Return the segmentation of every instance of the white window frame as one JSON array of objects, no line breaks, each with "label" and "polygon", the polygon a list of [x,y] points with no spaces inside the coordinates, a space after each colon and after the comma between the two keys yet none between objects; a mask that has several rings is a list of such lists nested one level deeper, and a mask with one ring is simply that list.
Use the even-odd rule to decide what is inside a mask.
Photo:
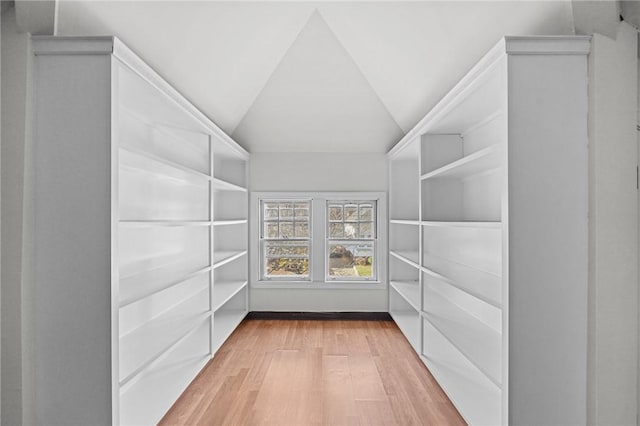
[{"label": "white window frame", "polygon": [[[313,235],[313,223],[312,200],[304,198],[292,198],[288,199],[261,199],[259,211],[259,236],[260,281],[302,281],[307,282],[312,279],[311,266],[312,265],[313,251],[312,239]],[[308,225],[309,238],[273,239],[268,238],[264,236],[264,220],[263,215],[264,211],[262,205],[262,201],[275,203],[290,202],[294,203],[299,202],[309,202],[309,217],[307,221]],[[265,245],[269,242],[278,242],[276,241],[287,242],[309,242],[309,272],[307,277],[295,275],[284,275],[280,277],[266,276],[263,263],[265,256]],[[291,222],[292,222],[295,231],[295,212]],[[280,224],[281,220],[279,218],[276,223]]]},{"label": "white window frame", "polygon": [[[350,203],[358,204],[365,202],[373,204],[373,221],[374,229],[372,230],[373,238],[349,238],[345,237],[341,238],[331,238],[329,229],[331,222],[325,215],[325,259],[329,262],[329,247],[332,242],[348,244],[356,244],[359,242],[371,242],[373,247],[373,276],[370,278],[344,277],[333,277],[329,275],[329,269],[325,262],[325,281],[330,282],[376,282],[378,279],[379,260],[378,245],[378,200],[374,199],[365,200],[343,199],[327,199],[325,202],[325,214],[328,214],[330,204],[339,204],[343,206]],[[343,217],[341,221],[343,225],[347,223]],[[359,216],[358,218],[358,226],[361,222]]]},{"label": "white window frame", "polygon": [[[251,192],[250,197],[249,262],[250,268],[250,287],[258,288],[353,289],[368,290],[386,288],[387,284],[388,246],[387,221],[387,196],[385,192]],[[311,247],[309,271],[310,280],[297,280],[291,277],[280,280],[272,277],[267,280],[261,280],[261,250],[260,246],[261,220],[261,200],[276,200],[281,201],[311,199],[311,221],[310,225],[311,239]],[[377,237],[374,266],[377,267],[375,280],[340,280],[333,278],[329,279],[327,266],[328,256],[328,215],[327,202],[344,200],[353,201],[376,201],[376,233]]]}]

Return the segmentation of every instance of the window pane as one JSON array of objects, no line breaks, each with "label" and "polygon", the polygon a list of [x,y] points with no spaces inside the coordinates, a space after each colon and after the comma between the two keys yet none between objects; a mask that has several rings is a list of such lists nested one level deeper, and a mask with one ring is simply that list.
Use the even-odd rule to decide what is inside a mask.
[{"label": "window pane", "polygon": [[343,224],[341,223],[330,223],[329,226],[329,234],[330,238],[344,238]]},{"label": "window pane", "polygon": [[345,226],[344,237],[347,238],[358,238],[358,224],[356,223],[351,224],[346,222]]},{"label": "window pane", "polygon": [[307,208],[296,208],[295,211],[295,216],[296,220],[308,220],[309,216],[309,209]]},{"label": "window pane", "polygon": [[329,244],[329,250],[328,275],[333,278],[356,279],[369,279],[374,278],[374,264],[374,242],[337,242]]},{"label": "window pane", "polygon": [[270,239],[275,238],[273,239],[278,238],[278,223],[276,222],[265,222],[264,227],[264,238],[268,238]]},{"label": "window pane", "polygon": [[373,232],[373,224],[371,223],[360,223],[360,234],[359,238],[372,238],[374,237]]},{"label": "window pane", "polygon": [[264,243],[265,270],[264,272],[266,277],[283,276],[288,276],[293,278],[298,277],[305,278],[309,273],[309,244],[306,242],[287,242],[268,242]]},{"label": "window pane", "polygon": [[359,217],[360,221],[372,221],[373,219],[373,206],[369,204],[361,204],[360,206],[359,213]]},{"label": "window pane", "polygon": [[344,220],[347,221],[357,221],[358,219],[358,206],[356,205],[345,205],[344,208]]},{"label": "window pane", "polygon": [[269,208],[265,208],[264,217],[267,220],[277,220],[278,218],[278,210],[277,208],[273,209]]},{"label": "window pane", "polygon": [[329,220],[332,221],[342,221],[343,213],[342,206],[340,205],[330,205],[329,208]]},{"label": "window pane", "polygon": [[304,222],[296,222],[295,225],[295,237],[298,238],[309,238],[309,227],[308,223]]},{"label": "window pane", "polygon": [[283,220],[292,220],[293,218],[293,211],[295,211],[291,208],[281,208],[280,211],[280,219]]},{"label": "window pane", "polygon": [[294,233],[293,222],[281,222],[280,225],[280,238],[285,239],[289,239],[294,238]]}]

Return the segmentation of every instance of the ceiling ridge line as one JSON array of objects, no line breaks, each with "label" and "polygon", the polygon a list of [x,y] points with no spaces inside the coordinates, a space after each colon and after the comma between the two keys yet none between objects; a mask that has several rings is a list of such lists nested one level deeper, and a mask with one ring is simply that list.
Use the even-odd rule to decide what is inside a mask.
[{"label": "ceiling ridge line", "polygon": [[316,6],[309,14],[306,20],[290,44],[281,56],[275,66],[272,70],[269,76],[265,81],[261,89],[257,91],[255,96],[244,112],[242,116],[233,127],[228,134],[232,137],[235,132],[245,119],[256,102],[260,97],[278,69],[281,65],[283,61],[287,56],[291,49],[296,43],[305,29],[309,24],[315,13],[319,13],[318,9]]},{"label": "ceiling ridge line", "polygon": [[[407,135],[403,128],[398,122],[395,117],[390,111],[388,106],[383,100],[379,93],[364,72],[362,68],[358,62],[354,57],[352,52],[348,49],[344,42],[338,35],[334,28],[330,24],[325,15],[323,15],[318,9],[318,13],[334,36],[339,43],[355,65],[358,71],[371,89],[391,119],[396,125],[402,134]],[[398,142],[397,140],[392,143]]]}]

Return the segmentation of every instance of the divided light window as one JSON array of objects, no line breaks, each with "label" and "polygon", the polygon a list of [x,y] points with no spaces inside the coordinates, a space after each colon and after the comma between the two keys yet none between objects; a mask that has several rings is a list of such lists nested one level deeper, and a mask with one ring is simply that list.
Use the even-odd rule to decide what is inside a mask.
[{"label": "divided light window", "polygon": [[376,201],[327,201],[327,224],[328,228],[327,237],[327,279],[335,281],[365,281],[376,280],[377,261],[376,256],[377,231],[376,220]]},{"label": "divided light window", "polygon": [[261,233],[260,237],[261,255],[261,278],[265,280],[287,280],[310,281],[311,221],[311,200],[301,199],[297,200],[260,200],[261,220]]}]

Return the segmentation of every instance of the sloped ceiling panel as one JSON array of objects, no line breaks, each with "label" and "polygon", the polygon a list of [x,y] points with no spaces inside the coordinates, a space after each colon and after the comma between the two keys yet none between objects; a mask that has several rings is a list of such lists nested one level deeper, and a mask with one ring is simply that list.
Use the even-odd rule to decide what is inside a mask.
[{"label": "sloped ceiling panel", "polygon": [[329,28],[319,12],[315,11],[232,136],[252,152],[276,151],[290,151],[323,152],[346,151],[384,152],[390,147],[390,143],[401,138],[403,133],[352,59]]},{"label": "sloped ceiling panel", "polygon": [[571,3],[564,1],[499,1],[495,2],[477,1],[426,2],[332,3],[322,7],[321,11],[329,26],[352,57],[403,131],[409,131],[499,39],[506,35],[518,35],[573,34]]},{"label": "sloped ceiling panel", "polygon": [[219,1],[66,1],[59,1],[57,33],[61,35],[117,35],[225,131],[234,135],[247,149],[266,151],[290,150],[315,152],[324,151],[378,152],[392,145],[437,103],[477,60],[503,35],[573,34],[573,20],[570,0],[540,1],[453,1],[389,2]]},{"label": "sloped ceiling panel", "polygon": [[308,4],[250,3],[191,1],[59,1],[58,35],[116,35],[197,106],[225,131],[230,134],[241,120],[309,18],[314,8]]}]

